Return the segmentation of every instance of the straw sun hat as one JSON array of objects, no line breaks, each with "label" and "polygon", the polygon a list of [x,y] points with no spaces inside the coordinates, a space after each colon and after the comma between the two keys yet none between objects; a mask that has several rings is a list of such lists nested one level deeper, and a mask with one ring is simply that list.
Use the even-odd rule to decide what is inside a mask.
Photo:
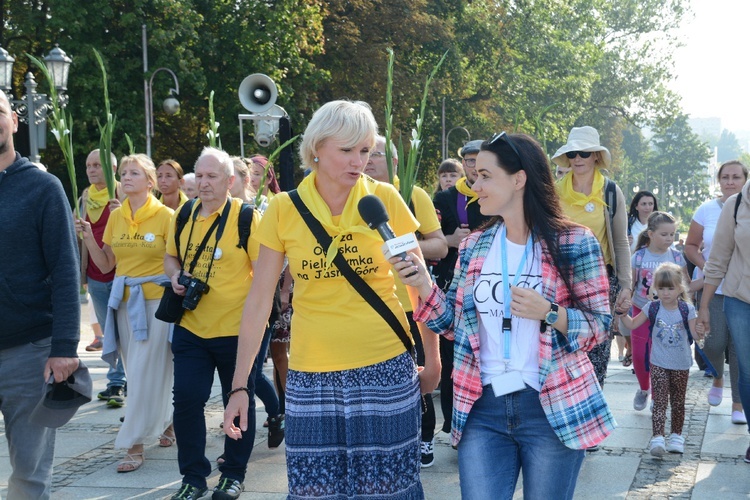
[{"label": "straw sun hat", "polygon": [[567,158],[566,153],[575,151],[594,152],[601,152],[601,156],[603,164],[602,168],[609,169],[611,162],[611,155],[608,149],[600,144],[600,138],[596,129],[590,126],[575,127],[571,130],[566,144],[557,150],[552,159],[553,162],[561,167],[570,168],[570,160]]}]

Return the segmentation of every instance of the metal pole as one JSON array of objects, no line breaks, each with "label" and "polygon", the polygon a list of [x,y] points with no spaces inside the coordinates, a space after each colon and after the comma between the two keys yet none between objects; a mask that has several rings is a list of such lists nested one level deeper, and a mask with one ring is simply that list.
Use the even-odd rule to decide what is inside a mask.
[{"label": "metal pole", "polygon": [[33,162],[40,162],[40,158],[38,146],[36,115],[36,106],[35,99],[37,95],[36,90],[37,85],[31,72],[26,74],[25,84],[26,94],[23,99],[25,101],[27,108],[27,119],[29,136],[30,156],[30,160]]},{"label": "metal pole", "polygon": [[442,157],[443,161],[447,159],[446,131],[445,118],[445,96],[442,101]]},{"label": "metal pole", "polygon": [[151,90],[147,79],[148,67],[147,38],[147,29],[145,23],[142,26],[142,47],[143,55],[144,77],[144,90],[145,112],[146,140],[146,155],[150,157],[151,155],[151,121],[152,119],[150,113],[151,108],[150,104],[151,98]]}]

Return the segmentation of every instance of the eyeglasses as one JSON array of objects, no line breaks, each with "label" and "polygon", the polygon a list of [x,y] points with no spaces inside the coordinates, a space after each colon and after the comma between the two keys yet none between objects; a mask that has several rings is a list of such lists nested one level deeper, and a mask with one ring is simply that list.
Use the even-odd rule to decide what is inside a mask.
[{"label": "eyeglasses", "polygon": [[566,153],[566,157],[569,159],[574,159],[577,155],[584,159],[589,158],[592,154],[592,152],[586,151],[572,151]]},{"label": "eyeglasses", "polygon": [[463,161],[465,166],[471,168],[475,168],[476,164],[476,158],[472,158],[470,159],[464,158]]},{"label": "eyeglasses", "polygon": [[385,152],[375,151],[373,151],[369,153],[370,158],[371,157],[383,157],[385,156]]},{"label": "eyeglasses", "polygon": [[523,168],[521,159],[521,155],[519,151],[514,143],[511,139],[510,136],[504,132],[497,133],[493,135],[488,144],[491,145],[498,141],[498,140],[503,139],[511,148],[517,157]]}]

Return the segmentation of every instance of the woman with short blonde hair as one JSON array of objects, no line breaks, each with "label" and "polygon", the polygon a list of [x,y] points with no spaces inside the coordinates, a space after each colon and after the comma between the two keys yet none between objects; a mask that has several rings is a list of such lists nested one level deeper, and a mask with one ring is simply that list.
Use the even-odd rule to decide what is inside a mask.
[{"label": "woman with short blonde hair", "polygon": [[[247,430],[248,394],[242,391],[262,339],[273,296],[286,256],[295,281],[290,358],[286,387],[286,444],[289,498],[331,497],[340,498],[364,497],[416,499],[425,497],[419,477],[420,463],[420,379],[423,394],[434,390],[440,374],[436,335],[431,334],[422,339],[427,355],[424,370],[419,373],[400,336],[350,284],[335,261],[327,260],[338,252],[385,303],[406,341],[409,329],[406,315],[395,293],[395,280],[381,250],[382,238],[365,224],[358,212],[358,202],[367,195],[377,196],[385,206],[396,234],[413,233],[419,225],[394,187],[363,175],[377,132],[377,124],[367,104],[336,100],[320,107],[306,127],[300,155],[313,172],[305,178],[293,195],[283,192],[273,197],[254,236],[261,244],[253,283],[243,313],[232,394],[225,411],[224,431],[232,439],[252,439],[254,429]],[[319,243],[302,215],[309,213],[333,241]]]}]

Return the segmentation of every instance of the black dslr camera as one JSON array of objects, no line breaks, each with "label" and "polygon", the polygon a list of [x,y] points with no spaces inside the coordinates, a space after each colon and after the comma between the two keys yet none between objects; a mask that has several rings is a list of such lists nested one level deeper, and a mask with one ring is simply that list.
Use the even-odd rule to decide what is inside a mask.
[{"label": "black dslr camera", "polygon": [[209,292],[209,285],[206,283],[194,277],[190,277],[180,274],[177,283],[187,288],[185,294],[183,301],[183,308],[187,310],[194,310],[197,306],[203,294]]}]

